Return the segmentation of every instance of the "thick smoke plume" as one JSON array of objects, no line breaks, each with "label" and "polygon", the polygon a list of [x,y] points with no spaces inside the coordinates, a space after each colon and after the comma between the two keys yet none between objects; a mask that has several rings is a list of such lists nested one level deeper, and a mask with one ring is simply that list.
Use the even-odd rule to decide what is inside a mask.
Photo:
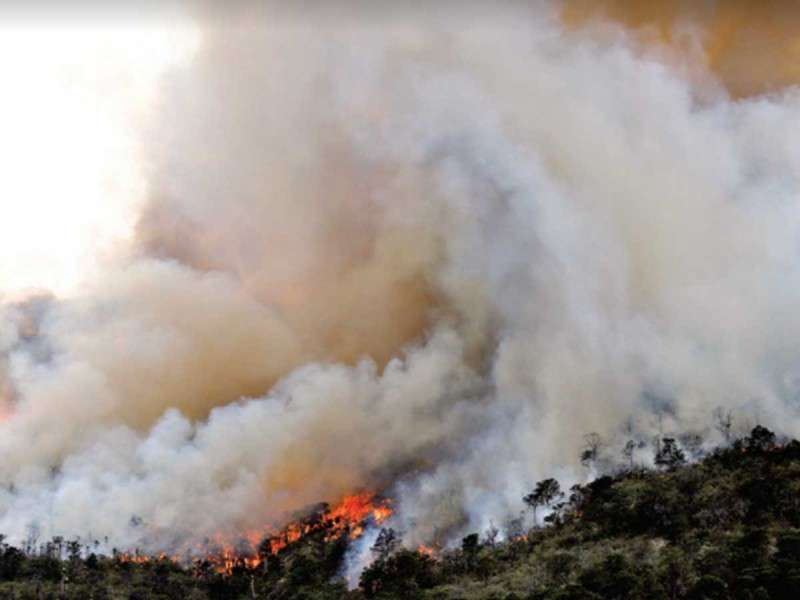
[{"label": "thick smoke plume", "polygon": [[0,530],[18,541],[34,532],[109,540],[110,545],[172,551],[212,535],[279,523],[292,511],[363,489],[393,496],[396,524],[410,544],[448,541],[520,513],[522,496],[542,477],[584,478],[577,454],[585,433],[598,432],[612,447],[661,433],[705,432],[718,405],[792,435],[800,435],[800,142],[800,94],[796,88],[766,84],[770,95],[747,95],[695,59],[709,33],[704,20],[692,21],[685,55],[611,22],[581,15],[563,21],[560,4],[532,10],[506,4],[491,11],[409,10],[401,14],[262,10],[233,15],[199,14],[204,39],[194,62],[165,78],[156,116],[142,134],[147,148],[149,195],[126,257],[71,299],[40,297],[4,302],[0,316],[0,380],[5,418],[0,425]]}]

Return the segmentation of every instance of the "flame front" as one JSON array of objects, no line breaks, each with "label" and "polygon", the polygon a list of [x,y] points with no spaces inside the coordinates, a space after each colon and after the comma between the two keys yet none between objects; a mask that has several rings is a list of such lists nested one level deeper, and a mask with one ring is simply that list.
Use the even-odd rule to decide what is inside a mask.
[{"label": "flame front", "polygon": [[221,552],[208,558],[218,573],[230,573],[237,565],[252,569],[260,566],[267,555],[276,555],[285,548],[300,540],[305,536],[320,531],[325,531],[325,541],[332,541],[345,535],[352,540],[361,536],[368,525],[381,523],[387,520],[393,513],[390,500],[378,498],[370,491],[344,497],[338,504],[316,516],[288,524],[280,533],[276,534],[266,531],[260,533],[252,531],[244,535],[250,548],[242,550],[242,544],[237,547],[229,543],[223,543]]},{"label": "flame front", "polygon": [[436,558],[439,553],[438,549],[432,546],[428,546],[420,544],[417,548],[417,552],[422,555],[426,556],[430,558]]},{"label": "flame front", "polygon": [[[277,554],[287,547],[312,533],[323,532],[325,541],[332,541],[345,536],[352,541],[361,536],[367,526],[380,524],[388,519],[393,513],[390,500],[376,497],[374,493],[365,492],[344,497],[338,504],[319,513],[286,525],[281,532],[276,534],[271,529],[249,530],[238,536],[237,542],[231,542],[231,536],[219,533],[200,549],[195,548],[189,553],[196,568],[208,567],[219,574],[231,574],[236,568],[253,569],[260,567],[268,556]],[[138,553],[117,553],[116,558],[121,561],[140,564],[165,560],[180,562],[180,557],[165,554],[155,555],[146,555]]]}]

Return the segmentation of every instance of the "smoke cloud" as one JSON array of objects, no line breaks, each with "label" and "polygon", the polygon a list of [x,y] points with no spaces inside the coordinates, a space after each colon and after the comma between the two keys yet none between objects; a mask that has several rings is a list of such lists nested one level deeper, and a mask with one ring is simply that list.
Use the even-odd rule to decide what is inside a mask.
[{"label": "smoke cloud", "polygon": [[[791,435],[800,435],[800,261],[800,93],[791,86],[747,96],[701,63],[688,71],[619,26],[591,18],[565,23],[561,5],[525,9],[509,3],[489,15],[413,10],[390,16],[258,11],[233,15],[200,13],[204,41],[190,66],[173,70],[164,81],[155,118],[143,129],[149,194],[126,256],[69,300],[43,296],[5,302],[0,310],[0,383],[5,418],[0,425],[0,530],[16,541],[36,532],[109,540],[109,545],[169,552],[215,534],[280,523],[294,510],[368,488],[394,497],[395,523],[409,544],[448,541],[519,514],[522,496],[543,476],[575,481],[588,476],[577,460],[584,434],[596,431],[614,447],[661,433],[705,432],[718,405]],[[708,23],[694,21],[699,41]]]}]

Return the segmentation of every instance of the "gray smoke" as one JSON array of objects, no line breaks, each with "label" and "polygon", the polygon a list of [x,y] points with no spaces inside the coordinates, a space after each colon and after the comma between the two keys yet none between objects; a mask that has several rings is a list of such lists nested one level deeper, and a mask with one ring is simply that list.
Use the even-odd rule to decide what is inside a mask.
[{"label": "gray smoke", "polygon": [[0,531],[19,541],[31,531],[108,540],[110,545],[172,551],[214,534],[277,525],[297,508],[362,490],[379,490],[395,498],[395,522],[409,544],[449,541],[520,513],[522,496],[543,476],[575,481],[588,476],[577,460],[584,434],[596,431],[613,446],[670,432],[705,432],[718,405],[791,435],[800,435],[800,319],[800,226],[800,95],[796,88],[733,102],[711,76],[689,79],[630,44],[624,32],[599,36],[587,29],[564,30],[552,8],[524,9],[508,4],[482,19],[415,10],[391,17],[292,13],[200,17],[205,41],[193,63],[164,80],[157,117],[142,133],[148,150],[149,198],[127,257],[73,298],[5,302],[0,313],[0,373],[6,417],[0,427]]}]

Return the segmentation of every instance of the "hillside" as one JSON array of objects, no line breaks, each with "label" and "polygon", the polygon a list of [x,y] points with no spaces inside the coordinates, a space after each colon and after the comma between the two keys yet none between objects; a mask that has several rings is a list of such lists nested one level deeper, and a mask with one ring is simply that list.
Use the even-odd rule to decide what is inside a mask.
[{"label": "hillside", "polygon": [[633,467],[562,493],[554,480],[543,481],[526,501],[539,506],[549,506],[548,526],[514,532],[511,541],[500,542],[497,530],[466,536],[460,548],[441,552],[401,549],[398,533],[384,529],[373,549],[375,561],[362,575],[360,588],[349,592],[340,574],[353,530],[336,519],[326,520],[324,510],[306,517],[307,534],[273,552],[274,538],[261,544],[258,561],[232,560],[222,568],[213,560],[183,564],[164,558],[97,556],[78,543],[59,540],[22,550],[3,543],[0,559],[0,598],[230,599],[247,598],[287,599],[362,598],[398,598],[526,600],[663,599],[794,599],[800,589],[800,441],[778,443],[772,433],[760,426],[749,435],[691,465],[685,465],[679,449],[666,441],[659,470]]}]

